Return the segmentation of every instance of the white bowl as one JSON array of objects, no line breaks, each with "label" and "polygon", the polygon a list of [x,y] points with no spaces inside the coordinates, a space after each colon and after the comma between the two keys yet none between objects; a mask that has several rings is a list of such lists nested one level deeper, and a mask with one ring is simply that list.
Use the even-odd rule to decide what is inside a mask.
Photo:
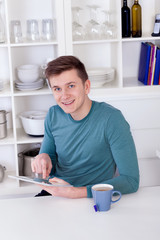
[{"label": "white bowl", "polygon": [[22,65],[18,67],[17,66],[17,71],[18,79],[23,82],[34,82],[38,80],[40,75],[40,69],[38,65]]},{"label": "white bowl", "polygon": [[46,111],[27,111],[22,113],[18,116],[21,118],[23,128],[26,133],[32,136],[37,136],[37,137],[45,135],[44,134],[44,123],[45,117],[47,113]]}]

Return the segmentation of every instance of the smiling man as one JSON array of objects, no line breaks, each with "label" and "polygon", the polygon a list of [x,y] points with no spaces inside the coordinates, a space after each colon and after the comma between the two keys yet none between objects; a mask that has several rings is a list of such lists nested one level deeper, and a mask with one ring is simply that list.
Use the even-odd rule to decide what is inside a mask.
[{"label": "smiling man", "polygon": [[[72,198],[92,197],[91,189],[92,185],[99,183],[105,183],[112,184],[115,190],[119,190],[122,194],[136,192],[139,186],[139,172],[136,152],[129,126],[122,114],[119,110],[106,103],[93,101],[88,96],[90,89],[90,82],[84,65],[78,58],[71,56],[62,56],[49,63],[45,73],[47,77],[55,99],[58,105],[50,107],[45,120],[45,132],[43,142],[39,154],[32,163],[32,172],[43,173],[43,178],[50,176],[50,182],[74,185],[65,187],[43,186],[42,192],[37,196],[52,194],[50,195]],[[119,175],[115,177],[115,171],[118,167]]]}]

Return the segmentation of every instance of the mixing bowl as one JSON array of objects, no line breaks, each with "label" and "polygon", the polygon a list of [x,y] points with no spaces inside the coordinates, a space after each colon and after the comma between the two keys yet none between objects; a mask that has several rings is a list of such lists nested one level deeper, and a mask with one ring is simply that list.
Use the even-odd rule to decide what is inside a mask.
[{"label": "mixing bowl", "polygon": [[17,71],[18,79],[23,82],[25,83],[30,82],[34,82],[39,79],[40,72],[40,68],[39,65],[33,65],[29,64],[27,65],[22,65],[18,67],[17,66]]},{"label": "mixing bowl", "polygon": [[47,113],[46,111],[28,111],[21,113],[19,116],[21,119],[24,130],[28,135],[40,137],[44,135],[44,123],[45,117]]}]

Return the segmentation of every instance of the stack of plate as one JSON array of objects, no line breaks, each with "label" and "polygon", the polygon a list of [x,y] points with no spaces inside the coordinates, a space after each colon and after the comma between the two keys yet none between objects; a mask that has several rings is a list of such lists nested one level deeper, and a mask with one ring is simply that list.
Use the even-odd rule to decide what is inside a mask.
[{"label": "stack of plate", "polygon": [[89,78],[89,79],[91,82],[91,87],[95,88],[102,87],[107,83],[108,83],[114,80],[115,70],[114,68],[96,68],[92,69],[88,69],[87,71]]},{"label": "stack of plate", "polygon": [[15,88],[18,90],[22,91],[26,91],[29,90],[27,91],[36,90],[43,88],[44,84],[44,80],[42,79],[40,79],[34,82],[22,82],[18,80],[15,81]]}]

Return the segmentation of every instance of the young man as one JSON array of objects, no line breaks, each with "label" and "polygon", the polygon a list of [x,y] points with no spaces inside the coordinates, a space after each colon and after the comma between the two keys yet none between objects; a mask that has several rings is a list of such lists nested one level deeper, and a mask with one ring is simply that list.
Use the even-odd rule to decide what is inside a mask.
[{"label": "young man", "polygon": [[[83,64],[80,60],[72,56],[62,56],[49,63],[45,73],[47,77],[55,99],[58,104],[50,108],[45,120],[45,132],[43,142],[40,151],[40,153],[32,164],[32,172],[43,173],[43,178],[50,176],[50,182],[54,182],[73,185],[73,187],[56,187],[52,186],[42,187],[46,192],[54,196],[58,196],[70,198],[92,197],[91,189],[92,185],[99,183],[105,183],[112,184],[115,190],[119,190],[122,194],[136,192],[139,186],[139,172],[135,147],[128,124],[119,110],[105,103],[99,103],[91,100],[88,96],[90,89],[90,82],[87,73]],[[116,167],[118,168],[119,176],[114,177]]]}]

